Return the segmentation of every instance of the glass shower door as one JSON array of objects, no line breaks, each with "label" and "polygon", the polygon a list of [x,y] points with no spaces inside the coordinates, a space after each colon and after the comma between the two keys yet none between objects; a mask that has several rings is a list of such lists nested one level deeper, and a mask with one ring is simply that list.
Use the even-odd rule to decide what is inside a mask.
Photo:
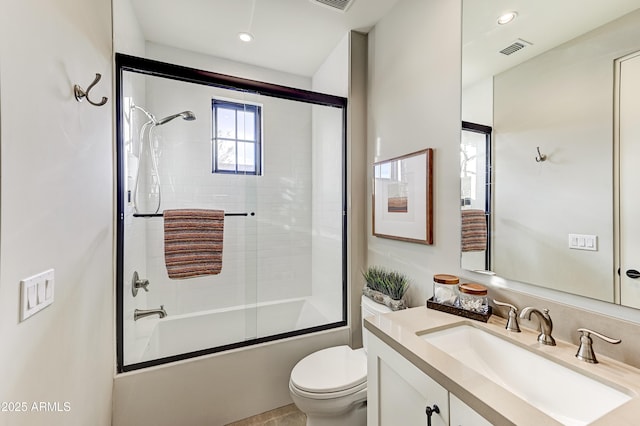
[{"label": "glass shower door", "polygon": [[[124,99],[121,120],[123,124],[123,187],[121,191],[124,221],[122,238],[123,264],[123,350],[124,366],[139,365],[218,347],[231,347],[256,338],[256,233],[257,225],[255,176],[212,174],[211,98],[225,91],[170,79],[124,71],[122,81]],[[169,271],[167,245],[167,223],[166,212],[177,211],[196,215],[185,219],[187,228],[181,239],[178,256],[194,258],[201,256],[218,256],[222,269],[212,273],[187,272],[185,277],[172,277]],[[218,240],[200,240],[199,234],[210,231],[198,212],[211,212],[216,210],[223,211],[223,229]],[[189,111],[182,115],[172,111]],[[206,243],[217,247],[201,247]]]},{"label": "glass shower door", "polygon": [[[118,159],[118,239],[117,268],[118,368],[121,372],[346,325],[345,162],[345,98],[247,80],[117,54]],[[169,273],[177,252],[177,264],[199,264],[181,276]],[[181,217],[179,247],[175,248],[175,214]],[[223,230],[218,226],[223,213]]]}]

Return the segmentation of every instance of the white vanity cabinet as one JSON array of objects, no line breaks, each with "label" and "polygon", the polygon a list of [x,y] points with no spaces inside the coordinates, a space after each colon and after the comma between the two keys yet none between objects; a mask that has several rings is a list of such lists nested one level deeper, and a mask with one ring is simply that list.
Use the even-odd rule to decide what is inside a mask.
[{"label": "white vanity cabinet", "polygon": [[431,426],[492,426],[489,422],[402,356],[374,335],[366,331],[368,342],[367,426],[424,426],[429,424],[425,408],[437,405],[439,412],[431,415]]},{"label": "white vanity cabinet", "polygon": [[450,426],[492,426],[492,424],[481,416],[475,411],[456,397],[456,396],[450,393],[449,396],[450,420]]},{"label": "white vanity cabinet", "polygon": [[449,426],[449,410],[448,391],[437,383],[402,356],[375,336],[367,331],[368,335],[367,426],[408,426],[419,425],[423,426],[428,424],[426,408],[437,405],[440,413],[433,413],[431,417],[431,426]]}]

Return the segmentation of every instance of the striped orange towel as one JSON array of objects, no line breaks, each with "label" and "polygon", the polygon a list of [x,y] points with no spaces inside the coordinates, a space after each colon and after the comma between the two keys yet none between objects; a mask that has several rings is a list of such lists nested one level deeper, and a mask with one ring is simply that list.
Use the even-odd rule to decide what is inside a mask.
[{"label": "striped orange towel", "polygon": [[169,278],[176,279],[194,278],[199,276],[220,274],[222,267],[223,235],[224,231],[224,211],[218,210],[194,209],[179,209],[163,211],[164,221],[164,236],[165,262]]},{"label": "striped orange towel", "polygon": [[461,224],[461,252],[479,251],[483,251],[487,249],[487,218],[484,210],[471,209],[461,210],[462,219]]}]

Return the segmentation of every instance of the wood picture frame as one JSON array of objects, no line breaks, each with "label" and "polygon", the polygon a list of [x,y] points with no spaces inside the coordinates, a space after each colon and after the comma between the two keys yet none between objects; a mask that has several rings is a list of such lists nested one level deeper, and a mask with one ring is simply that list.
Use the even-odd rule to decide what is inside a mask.
[{"label": "wood picture frame", "polygon": [[373,236],[429,245],[433,244],[433,148],[428,148],[413,153],[383,161],[374,163],[373,168],[372,217],[372,232]]}]

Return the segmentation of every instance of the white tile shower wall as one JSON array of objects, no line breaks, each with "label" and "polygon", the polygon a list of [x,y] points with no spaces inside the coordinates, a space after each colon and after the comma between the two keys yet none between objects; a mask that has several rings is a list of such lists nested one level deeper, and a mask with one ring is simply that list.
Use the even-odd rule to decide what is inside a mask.
[{"label": "white tile shower wall", "polygon": [[[255,216],[225,218],[223,269],[220,275],[186,280],[168,280],[163,255],[163,223],[161,219],[146,219],[148,277],[154,285],[147,298],[149,308],[164,304],[169,315],[258,302],[311,295],[311,107],[304,104],[149,77],[144,105],[159,118],[185,110],[192,110],[198,119],[188,122],[178,119],[155,129],[162,186],[162,210],[174,208],[207,208],[222,209],[228,212],[256,212]],[[211,174],[211,101],[213,97],[233,98],[239,100],[263,104],[264,162],[264,176],[240,176]]]}]

